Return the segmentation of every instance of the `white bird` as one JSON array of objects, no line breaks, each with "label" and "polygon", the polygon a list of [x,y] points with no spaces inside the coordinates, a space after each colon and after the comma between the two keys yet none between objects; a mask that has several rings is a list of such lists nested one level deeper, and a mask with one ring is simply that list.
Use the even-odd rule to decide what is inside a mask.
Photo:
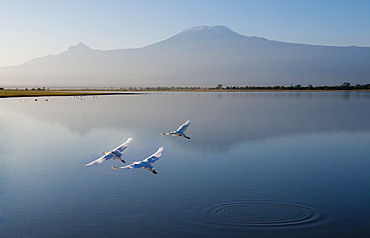
[{"label": "white bird", "polygon": [[100,164],[107,160],[112,159],[119,159],[121,162],[126,163],[121,157],[122,156],[122,152],[129,146],[132,140],[132,138],[128,138],[128,140],[119,146],[112,150],[107,152],[104,152],[104,155],[97,159],[89,163],[84,165],[84,166],[88,166],[98,164]]},{"label": "white bird", "polygon": [[190,137],[186,136],[185,132],[188,127],[190,124],[190,120],[187,120],[185,123],[180,126],[177,130],[168,132],[166,133],[161,133],[161,135],[167,135],[178,136],[182,136],[188,139],[190,139]]},{"label": "white bird", "polygon": [[129,165],[121,167],[116,167],[112,166],[113,169],[132,169],[139,168],[146,169],[155,174],[157,174],[157,171],[153,169],[152,163],[153,163],[158,160],[159,160],[163,153],[164,147],[162,146],[163,147],[159,147],[159,149],[153,154],[145,159],[141,161],[134,162]]}]

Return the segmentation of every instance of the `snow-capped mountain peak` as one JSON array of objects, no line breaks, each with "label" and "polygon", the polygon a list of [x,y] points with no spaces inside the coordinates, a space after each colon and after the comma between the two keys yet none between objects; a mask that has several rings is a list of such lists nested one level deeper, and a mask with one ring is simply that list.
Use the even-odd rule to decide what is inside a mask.
[{"label": "snow-capped mountain peak", "polygon": [[68,51],[73,51],[77,52],[78,51],[83,51],[90,50],[92,49],[84,44],[85,43],[80,42],[80,43],[74,46],[70,46],[68,49]]},{"label": "snow-capped mountain peak", "polygon": [[212,25],[208,26],[202,26],[192,27],[187,29],[181,33],[179,34],[196,34],[206,36],[219,36],[224,35],[222,36],[233,35],[238,35],[237,33],[233,31],[229,28],[225,26],[217,25]]}]

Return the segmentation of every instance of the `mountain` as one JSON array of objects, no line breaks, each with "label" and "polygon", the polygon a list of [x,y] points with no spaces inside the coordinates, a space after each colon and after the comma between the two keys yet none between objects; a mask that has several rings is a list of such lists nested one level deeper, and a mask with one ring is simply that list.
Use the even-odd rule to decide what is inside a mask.
[{"label": "mountain", "polygon": [[122,87],[135,86],[215,86],[220,83],[224,85],[298,85],[340,85],[345,81],[355,84],[366,84],[370,82],[370,47],[345,47],[323,46],[289,43],[268,40],[264,38],[243,36],[224,26],[201,26],[189,28],[163,41],[142,48],[110,50],[105,51],[92,49],[82,43],[69,47],[68,50],[57,55],[51,55],[35,59],[20,65],[0,68],[0,86],[95,86],[117,86]]}]

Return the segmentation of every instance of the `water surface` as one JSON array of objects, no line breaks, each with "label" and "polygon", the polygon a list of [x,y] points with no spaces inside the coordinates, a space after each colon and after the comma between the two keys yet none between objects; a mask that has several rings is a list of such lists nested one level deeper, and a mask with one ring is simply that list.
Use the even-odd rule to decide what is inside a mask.
[{"label": "water surface", "polygon": [[[370,112],[369,108],[370,92],[274,92],[210,93],[169,93],[135,95],[74,97],[18,98],[0,99],[0,237],[247,237],[369,237],[370,197]],[[100,165],[88,167],[81,166],[99,157],[102,152],[112,149],[129,137],[134,137],[133,141],[122,157],[128,162],[141,160],[153,153],[161,146],[165,147],[164,155],[154,166],[159,174],[155,175],[145,170],[113,170],[110,166],[122,166],[121,161],[107,161]],[[178,137],[166,137],[159,134],[175,129],[188,119],[192,121],[187,133],[191,140]]]}]

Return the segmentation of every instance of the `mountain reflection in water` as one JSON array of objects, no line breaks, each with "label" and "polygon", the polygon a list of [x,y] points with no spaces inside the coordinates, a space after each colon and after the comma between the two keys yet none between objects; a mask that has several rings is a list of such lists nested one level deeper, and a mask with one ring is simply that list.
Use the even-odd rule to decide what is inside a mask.
[{"label": "mountain reflection in water", "polygon": [[190,149],[200,144],[206,144],[208,149],[217,150],[223,150],[241,141],[249,141],[294,134],[324,132],[363,130],[369,129],[370,112],[367,108],[369,104],[370,95],[366,92],[272,92],[228,93],[198,93],[174,93],[148,94],[125,96],[80,97],[51,98],[46,102],[42,100],[35,102],[31,99],[22,103],[16,103],[16,99],[11,99],[15,102],[8,105],[2,106],[2,111],[9,111],[24,114],[38,120],[61,124],[82,135],[100,128],[131,129],[138,128],[144,136],[174,128],[187,119],[191,119],[192,125],[187,133],[193,138],[188,144]]}]

